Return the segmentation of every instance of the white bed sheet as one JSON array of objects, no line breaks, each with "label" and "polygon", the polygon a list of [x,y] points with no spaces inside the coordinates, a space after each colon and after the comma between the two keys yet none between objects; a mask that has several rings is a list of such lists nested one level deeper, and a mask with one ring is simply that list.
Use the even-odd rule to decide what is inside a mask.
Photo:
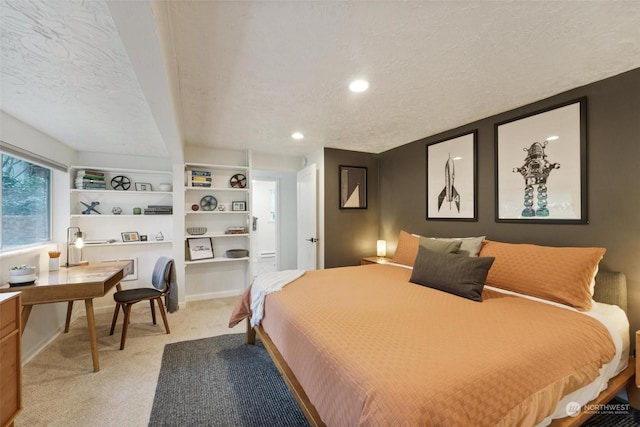
[{"label": "white bed sheet", "polygon": [[599,376],[590,384],[565,396],[557,405],[554,413],[537,425],[541,427],[549,425],[553,419],[564,418],[575,414],[568,409],[569,405],[573,406],[577,402],[581,407],[597,397],[601,392],[607,388],[609,380],[628,367],[630,347],[629,322],[625,312],[618,306],[592,301],[592,308],[588,311],[580,311],[566,305],[489,286],[484,286],[488,289],[498,292],[541,302],[589,316],[601,322],[610,333],[616,349],[616,353],[610,362],[602,366]]}]

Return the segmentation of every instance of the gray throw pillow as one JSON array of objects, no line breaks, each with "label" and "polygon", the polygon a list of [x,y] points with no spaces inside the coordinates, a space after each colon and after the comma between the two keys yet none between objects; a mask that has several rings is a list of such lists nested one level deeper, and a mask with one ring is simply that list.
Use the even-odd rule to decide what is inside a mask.
[{"label": "gray throw pillow", "polygon": [[442,253],[457,253],[461,247],[462,241],[458,240],[442,240],[432,239],[421,236],[419,239],[419,245],[428,249],[435,252]]},{"label": "gray throw pillow", "polygon": [[446,292],[475,301],[482,302],[482,293],[488,272],[494,261],[495,257],[470,257],[461,255],[436,253],[420,245],[413,269],[410,282]]},{"label": "gray throw pillow", "polygon": [[464,255],[472,257],[477,257],[480,251],[484,240],[486,236],[480,236],[478,237],[450,238],[441,238],[437,237],[432,239],[440,241],[460,241],[461,245],[458,253]]}]

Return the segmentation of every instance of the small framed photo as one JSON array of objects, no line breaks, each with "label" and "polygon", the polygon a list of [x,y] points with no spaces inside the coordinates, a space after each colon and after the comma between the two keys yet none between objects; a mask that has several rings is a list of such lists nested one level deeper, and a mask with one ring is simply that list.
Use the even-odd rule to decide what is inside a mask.
[{"label": "small framed photo", "polygon": [[232,204],[232,211],[246,211],[246,202],[244,201],[233,201]]},{"label": "small framed photo", "polygon": [[198,260],[214,258],[211,237],[207,238],[187,238],[187,246],[190,260],[194,261]]},{"label": "small framed photo", "polygon": [[367,167],[347,166],[339,165],[339,184],[340,190],[339,209],[367,209]]},{"label": "small framed photo", "polygon": [[148,241],[148,236],[146,235],[140,235],[140,241]]},{"label": "small framed photo", "polygon": [[136,181],[135,186],[136,191],[152,191],[152,185],[149,183],[141,183],[137,182]]},{"label": "small framed photo", "polygon": [[122,232],[121,234],[123,243],[124,242],[136,242],[140,241],[140,237],[138,233],[139,232]]}]

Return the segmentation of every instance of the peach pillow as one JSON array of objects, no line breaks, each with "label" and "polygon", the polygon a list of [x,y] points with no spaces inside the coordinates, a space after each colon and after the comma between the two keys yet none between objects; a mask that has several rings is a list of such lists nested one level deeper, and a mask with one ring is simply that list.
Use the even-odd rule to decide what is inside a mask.
[{"label": "peach pillow", "polygon": [[585,311],[591,309],[592,297],[590,290],[590,284],[595,271],[606,250],[604,248],[550,247],[527,244],[513,244],[490,241],[485,241],[479,256],[495,256],[495,261],[487,276],[486,285],[504,289],[560,303],[574,307],[579,310]]},{"label": "peach pillow", "polygon": [[395,263],[411,266],[413,266],[418,252],[419,242],[419,236],[413,235],[403,230],[401,230],[395,253],[392,260]]}]

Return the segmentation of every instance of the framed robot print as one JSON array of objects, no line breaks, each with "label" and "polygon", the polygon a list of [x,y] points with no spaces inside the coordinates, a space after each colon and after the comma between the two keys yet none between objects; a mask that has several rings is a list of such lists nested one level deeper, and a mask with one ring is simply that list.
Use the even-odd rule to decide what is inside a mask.
[{"label": "framed robot print", "polygon": [[515,222],[584,224],[588,223],[587,212],[587,171],[586,98],[581,98],[563,104],[495,124],[496,186],[496,222]]}]

